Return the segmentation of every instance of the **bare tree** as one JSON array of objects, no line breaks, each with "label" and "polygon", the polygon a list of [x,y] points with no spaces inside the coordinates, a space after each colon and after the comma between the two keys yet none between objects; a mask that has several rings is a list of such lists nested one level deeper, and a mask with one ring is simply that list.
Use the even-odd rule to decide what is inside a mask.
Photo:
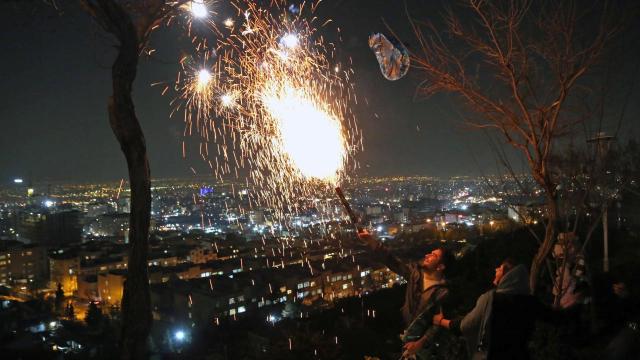
[{"label": "bare tree", "polygon": [[136,115],[132,95],[132,88],[136,75],[140,56],[147,45],[151,32],[186,1],[144,0],[80,0],[81,4],[85,10],[103,30],[114,37],[118,43],[117,56],[112,66],[112,93],[108,101],[109,120],[112,130],[118,141],[127,161],[131,194],[130,229],[130,252],[128,260],[128,271],[123,293],[122,310],[121,358],[126,359],[145,359],[148,355],[148,338],[152,322],[147,261],[151,198],[150,193],[150,171],[144,134]]},{"label": "bare tree", "polygon": [[548,165],[558,138],[570,132],[584,117],[572,108],[580,94],[589,89],[587,76],[594,67],[621,26],[609,2],[596,0],[592,2],[511,0],[507,1],[462,0],[461,6],[444,14],[443,32],[433,23],[411,19],[411,24],[421,49],[412,55],[413,62],[424,78],[417,91],[426,97],[439,92],[449,92],[460,97],[468,107],[472,115],[467,120],[473,127],[497,131],[506,143],[518,150],[525,159],[533,177],[542,190],[546,201],[546,216],[545,233],[531,266],[530,287],[535,291],[540,270],[554,244],[559,217],[557,183]]}]

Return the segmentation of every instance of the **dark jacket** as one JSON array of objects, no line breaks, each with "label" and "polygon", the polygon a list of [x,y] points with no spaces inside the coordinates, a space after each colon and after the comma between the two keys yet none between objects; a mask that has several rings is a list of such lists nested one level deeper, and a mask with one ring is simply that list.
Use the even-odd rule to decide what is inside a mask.
[{"label": "dark jacket", "polygon": [[[377,259],[386,265],[390,270],[403,277],[407,282],[407,287],[405,293],[405,300],[402,309],[402,314],[405,325],[409,325],[416,317],[424,312],[428,307],[432,307],[434,303],[441,305],[447,305],[446,300],[449,293],[445,280],[440,286],[432,286],[427,289],[423,289],[423,273],[420,267],[417,263],[412,263],[406,264],[393,255],[384,245],[380,244],[374,248],[374,253]],[[439,307],[436,312],[440,311]],[[435,292],[435,294],[430,293]]]},{"label": "dark jacket", "polygon": [[407,282],[404,304],[402,308],[402,314],[406,329],[402,338],[403,342],[415,341],[425,335],[428,339],[423,349],[419,351],[417,355],[418,359],[438,358],[440,336],[446,336],[441,327],[432,324],[432,319],[435,314],[442,312],[446,315],[450,314],[449,291],[445,280],[425,289],[423,284],[423,272],[417,263],[406,264],[390,253],[382,243],[371,245],[378,260],[386,265],[390,270],[403,277]]},{"label": "dark jacket", "polygon": [[524,265],[519,265],[507,273],[495,289],[486,292],[479,297],[473,310],[462,318],[452,321],[450,327],[453,331],[463,335],[467,343],[468,352],[471,359],[528,359],[528,341],[534,329],[536,319],[548,320],[553,317],[551,310],[544,306],[533,296],[529,295],[528,278],[528,273]]}]

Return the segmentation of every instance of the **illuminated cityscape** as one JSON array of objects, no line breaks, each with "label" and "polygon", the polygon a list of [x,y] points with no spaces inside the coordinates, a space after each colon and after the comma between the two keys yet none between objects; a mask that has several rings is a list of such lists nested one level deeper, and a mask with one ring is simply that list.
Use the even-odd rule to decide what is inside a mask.
[{"label": "illuminated cityscape", "polygon": [[19,1],[0,1],[0,62],[2,66],[0,129],[0,351],[3,359],[402,360],[458,359],[627,360],[640,355],[640,121],[640,63],[632,50],[640,43],[640,6],[632,0],[535,1],[463,0],[408,1],[370,0],[141,0]]},{"label": "illuminated cityscape", "polygon": [[[271,219],[271,208],[243,210],[243,196],[248,191],[237,184],[211,184],[203,180],[166,179],[153,181],[151,240],[148,259],[154,319],[171,324],[183,324],[189,327],[258,314],[273,323],[285,316],[294,317],[333,306],[337,299],[360,296],[401,283],[402,279],[366,253],[362,247],[347,240],[353,229],[336,201],[334,216],[312,212],[294,215],[284,224]],[[105,313],[117,318],[127,269],[127,259],[129,194],[120,183],[102,184],[27,184],[19,181],[2,188],[1,234],[3,247],[1,256],[0,279],[13,297],[25,299],[35,296],[54,297],[59,285],[77,320],[83,320],[91,302],[99,303]],[[423,177],[395,177],[391,178],[362,178],[348,188],[354,206],[369,229],[394,247],[410,246],[394,242],[396,238],[412,233],[431,231],[431,243],[450,242],[461,252],[474,244],[471,238],[514,225],[503,198],[513,195],[506,192],[496,193],[484,186],[486,179],[459,178],[443,179]],[[285,314],[288,303],[305,309],[303,313]],[[65,346],[51,340],[59,349]]]}]

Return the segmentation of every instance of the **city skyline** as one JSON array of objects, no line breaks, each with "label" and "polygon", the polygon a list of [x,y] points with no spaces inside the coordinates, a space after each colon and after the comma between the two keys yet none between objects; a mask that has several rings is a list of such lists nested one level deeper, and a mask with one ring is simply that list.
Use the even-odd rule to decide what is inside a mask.
[{"label": "city skyline", "polygon": [[579,2],[568,0],[418,0],[401,2],[386,0],[43,0],[31,1],[0,1],[0,65],[4,72],[0,86],[0,264],[0,350],[6,358],[188,359],[454,359],[501,356],[509,358],[631,358],[637,353],[639,308],[640,208],[640,62],[631,49],[640,46],[640,3],[630,0]]}]

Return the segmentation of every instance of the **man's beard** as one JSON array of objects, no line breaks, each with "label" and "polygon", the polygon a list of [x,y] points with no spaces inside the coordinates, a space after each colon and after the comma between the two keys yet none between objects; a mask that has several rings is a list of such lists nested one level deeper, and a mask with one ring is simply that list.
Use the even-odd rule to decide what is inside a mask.
[{"label": "man's beard", "polygon": [[436,263],[429,264],[425,264],[425,262],[421,262],[421,267],[424,271],[429,272],[434,272],[437,270],[438,264]]}]

